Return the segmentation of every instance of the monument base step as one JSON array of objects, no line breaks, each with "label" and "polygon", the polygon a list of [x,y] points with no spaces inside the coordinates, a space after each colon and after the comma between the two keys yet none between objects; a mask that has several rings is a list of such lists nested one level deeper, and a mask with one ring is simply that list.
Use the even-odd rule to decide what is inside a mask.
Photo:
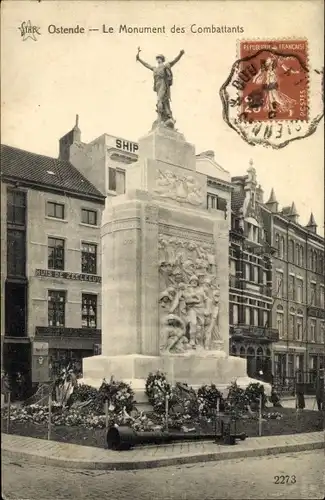
[{"label": "monument base step", "polygon": [[[172,386],[177,382],[183,382],[196,389],[205,384],[215,384],[225,397],[231,383],[236,381],[239,387],[244,389],[251,383],[262,383],[247,376],[246,371],[246,360],[238,357],[228,356],[223,351],[203,351],[205,352],[186,355],[182,354],[155,356],[131,355],[109,356],[100,355],[83,359],[83,378],[80,382],[99,388],[104,378],[108,382],[112,376],[116,380],[123,381],[130,384],[134,391],[136,401],[140,404],[148,404],[145,392],[145,385],[149,372],[153,373],[159,370],[165,373],[168,381]],[[271,384],[263,383],[267,395],[271,394]]]}]

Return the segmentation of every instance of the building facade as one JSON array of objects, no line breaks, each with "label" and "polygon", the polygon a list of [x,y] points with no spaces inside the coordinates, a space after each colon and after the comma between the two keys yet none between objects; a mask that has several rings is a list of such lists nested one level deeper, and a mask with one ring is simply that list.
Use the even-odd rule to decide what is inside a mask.
[{"label": "building facade", "polygon": [[229,252],[229,279],[230,295],[229,299],[230,353],[247,359],[247,371],[249,376],[256,378],[261,370],[266,377],[271,377],[272,367],[272,347],[278,339],[278,332],[272,321],[272,313],[273,301],[271,292],[272,268],[272,256],[273,250],[270,244],[267,231],[265,227],[262,214],[263,198],[263,192],[256,179],[256,172],[251,163],[246,175],[231,178],[233,187],[231,209],[230,247]]},{"label": "building facade", "polygon": [[[101,317],[101,256],[100,237],[101,215],[105,202],[105,196],[100,192],[77,170],[68,161],[46,157],[7,146],[2,146],[1,213],[2,262],[1,287],[1,319],[3,367],[9,373],[13,375],[19,372],[36,383],[42,375],[42,367],[33,364],[33,348],[41,345],[45,351],[39,358],[39,364],[45,366],[47,361],[53,371],[61,359],[79,360],[86,355],[92,355],[100,343]],[[70,134],[78,135],[79,131],[76,127]]]},{"label": "building facade", "polygon": [[[101,317],[101,251],[100,232],[103,209],[112,197],[125,193],[127,167],[137,161],[138,144],[106,133],[87,144],[82,142],[77,116],[76,126],[59,140],[59,158],[55,159],[6,146],[2,147],[1,216],[1,247],[2,255],[1,278],[1,345],[5,370],[12,372],[24,369],[36,383],[40,377],[38,358],[47,358],[53,374],[61,364],[71,360],[80,362],[82,358],[100,353],[102,332]],[[324,239],[318,235],[313,215],[306,227],[300,226],[294,205],[280,210],[273,191],[268,201],[264,203],[262,187],[257,183],[255,170],[251,162],[246,175],[233,177],[217,163],[211,150],[196,156],[196,170],[207,175],[207,209],[222,211],[229,225],[229,295],[230,355],[246,357],[249,376],[256,377],[260,370],[288,385],[298,369],[308,373],[324,366]],[[33,356],[35,345],[48,349],[45,356]]]},{"label": "building facade", "polygon": [[264,219],[269,228],[272,244],[275,249],[273,260],[272,292],[274,299],[274,305],[272,313],[272,320],[279,332],[279,342],[274,345],[274,374],[280,385],[289,388],[293,385],[297,371],[304,373],[306,384],[312,385],[314,375],[324,364],[325,342],[324,279],[324,238],[317,234],[317,227],[312,213],[306,226],[299,225],[299,217],[294,202],[291,206],[280,209],[273,189],[263,211]]}]

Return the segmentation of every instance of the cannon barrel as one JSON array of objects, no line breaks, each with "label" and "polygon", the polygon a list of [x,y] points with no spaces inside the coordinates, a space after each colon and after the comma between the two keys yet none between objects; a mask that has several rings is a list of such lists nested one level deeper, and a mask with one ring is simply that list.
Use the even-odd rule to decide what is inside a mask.
[{"label": "cannon barrel", "polygon": [[[154,444],[165,444],[176,441],[211,440],[218,441],[226,437],[222,434],[216,433],[188,433],[173,431],[136,431],[130,427],[126,426],[117,427],[113,426],[107,431],[107,441],[108,449],[119,451],[128,450],[137,445]],[[246,433],[243,433],[232,436],[233,440],[238,439],[244,440],[246,437]]]},{"label": "cannon barrel", "polygon": [[122,450],[128,450],[136,445],[153,444],[165,444],[174,441],[197,440],[212,440],[218,437],[215,433],[197,434],[188,433],[173,431],[175,432],[159,431],[144,431],[138,432],[131,428],[126,426],[116,427],[112,426],[107,433],[107,444],[109,449],[121,451]]}]

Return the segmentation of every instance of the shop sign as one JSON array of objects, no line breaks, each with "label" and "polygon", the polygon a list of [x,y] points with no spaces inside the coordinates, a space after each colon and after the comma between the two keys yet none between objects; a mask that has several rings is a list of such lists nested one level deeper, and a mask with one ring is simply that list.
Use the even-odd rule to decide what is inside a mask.
[{"label": "shop sign", "polygon": [[49,343],[45,342],[33,342],[32,353],[36,356],[48,356],[49,350]]},{"label": "shop sign", "polygon": [[58,278],[76,281],[90,282],[95,283],[101,283],[101,277],[96,275],[92,275],[81,273],[74,273],[63,271],[52,270],[40,269],[36,269],[34,274],[38,277]]},{"label": "shop sign", "polygon": [[32,353],[32,383],[41,383],[49,381],[49,344],[45,342],[33,342]]}]

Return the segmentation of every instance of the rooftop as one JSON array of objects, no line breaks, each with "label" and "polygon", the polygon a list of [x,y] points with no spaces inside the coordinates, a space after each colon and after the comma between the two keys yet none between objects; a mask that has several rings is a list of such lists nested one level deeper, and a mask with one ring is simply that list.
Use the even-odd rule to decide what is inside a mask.
[{"label": "rooftop", "polygon": [[76,197],[94,199],[92,200],[104,203],[105,196],[74,167],[70,162],[30,152],[6,145],[1,145],[1,181],[20,182],[27,187],[36,188],[40,190],[45,189]]}]

